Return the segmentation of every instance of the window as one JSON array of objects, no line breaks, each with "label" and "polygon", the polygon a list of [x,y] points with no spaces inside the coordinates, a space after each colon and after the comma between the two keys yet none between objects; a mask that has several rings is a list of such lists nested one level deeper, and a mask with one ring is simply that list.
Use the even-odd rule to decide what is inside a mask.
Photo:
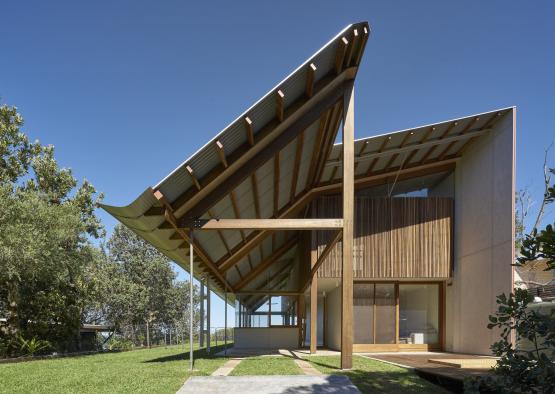
[{"label": "window", "polygon": [[297,326],[297,297],[287,296],[270,296],[250,295],[236,301],[236,318],[235,327],[264,328],[272,326]]},{"label": "window", "polygon": [[355,344],[435,344],[439,344],[439,284],[377,283],[353,283],[353,339]]},{"label": "window", "polygon": [[374,315],[373,311],[374,303],[374,284],[359,284],[355,283],[353,286],[353,337],[354,343],[369,344],[374,343]]},{"label": "window", "polygon": [[296,297],[286,296],[271,296],[271,326],[297,326],[297,306]]},{"label": "window", "polygon": [[434,344],[439,342],[439,327],[438,323],[439,319],[438,315],[439,307],[439,292],[438,285],[432,284],[401,284],[399,287],[399,342],[406,344]]}]

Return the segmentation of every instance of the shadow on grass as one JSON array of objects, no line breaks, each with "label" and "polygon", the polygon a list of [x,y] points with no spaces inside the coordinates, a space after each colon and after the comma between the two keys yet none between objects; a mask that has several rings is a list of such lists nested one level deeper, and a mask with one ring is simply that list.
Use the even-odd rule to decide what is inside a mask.
[{"label": "shadow on grass", "polygon": [[[309,360],[313,364],[318,365],[328,369],[327,373],[346,376],[353,382],[362,393],[374,393],[378,392],[389,393],[445,393],[452,391],[426,380],[422,379],[414,373],[410,371],[373,371],[357,369],[347,370],[342,370],[329,364],[319,362],[314,360]],[[295,391],[287,391],[290,392],[311,392],[309,391],[304,391],[304,388],[300,387]],[[318,387],[312,387],[312,391],[318,389],[323,389]],[[458,390],[453,391],[458,392]]]},{"label": "shadow on grass", "polygon": [[[224,350],[226,346],[222,345],[219,346],[212,346],[210,352],[211,353],[207,353],[206,348],[197,349],[193,351],[193,359],[213,359],[221,357],[215,355]],[[188,360],[190,356],[189,350],[185,350],[187,351],[167,356],[161,357],[143,361],[145,363],[160,363],[184,360]]]}]

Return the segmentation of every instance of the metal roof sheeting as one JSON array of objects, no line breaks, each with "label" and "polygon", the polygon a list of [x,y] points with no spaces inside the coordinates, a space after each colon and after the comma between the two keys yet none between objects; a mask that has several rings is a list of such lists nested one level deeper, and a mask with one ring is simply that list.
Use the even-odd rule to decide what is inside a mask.
[{"label": "metal roof sheeting", "polygon": [[[172,203],[186,192],[195,186],[188,169],[191,168],[195,177],[200,180],[222,166],[216,146],[216,140],[223,144],[226,155],[238,150],[248,142],[245,126],[245,117],[251,119],[254,136],[275,119],[276,105],[275,93],[279,88],[284,94],[284,109],[305,95],[308,67],[313,62],[317,67],[314,77],[316,83],[334,71],[337,48],[342,37],[352,35],[355,28],[370,34],[367,22],[348,26],[344,29],[306,61],[189,158],[180,165],[153,188],[161,192],[166,200]],[[165,220],[163,215],[153,216],[145,216],[146,212],[153,207],[162,207],[149,188],[127,207],[114,207],[103,204],[101,207],[188,271],[188,248],[181,239],[171,239],[175,230],[158,228]],[[195,239],[206,252],[211,260],[216,262],[228,254],[226,244],[232,248],[244,241],[238,231],[221,231],[219,235],[215,232],[197,232]],[[260,213],[262,217],[271,217],[273,213],[273,159],[256,169],[257,187],[259,191]],[[296,143],[295,139],[281,151],[279,206],[288,204]],[[255,217],[252,181],[248,178],[235,188],[238,216],[244,218]],[[226,195],[209,210],[216,217],[236,217],[231,199]],[[297,186],[298,191],[304,189],[308,167],[303,153],[300,165]],[[272,237],[263,242],[262,251],[266,255],[283,243],[285,238],[281,236],[274,236],[277,245],[272,245]],[[315,122],[316,126],[310,127],[305,136],[304,152],[309,150],[313,144],[318,122]],[[240,270],[244,273],[251,269],[246,256],[239,264]],[[251,252],[248,256],[255,267],[260,261],[259,253]],[[233,282],[238,280],[236,270],[229,270],[226,274]],[[221,295],[223,291],[221,284],[216,282],[212,288]],[[201,275],[200,266],[194,269],[197,275]],[[360,39],[355,48],[363,49]],[[245,230],[244,235],[248,236],[250,232]],[[206,213],[201,217],[210,218]]]}]

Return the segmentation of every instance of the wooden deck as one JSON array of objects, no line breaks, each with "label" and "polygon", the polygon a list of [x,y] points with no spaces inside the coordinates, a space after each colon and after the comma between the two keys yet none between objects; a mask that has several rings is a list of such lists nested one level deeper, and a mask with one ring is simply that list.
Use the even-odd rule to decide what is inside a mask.
[{"label": "wooden deck", "polygon": [[[419,352],[417,353],[365,353],[364,356],[375,359],[414,369],[417,373],[426,377],[440,381],[451,380],[455,386],[460,386],[465,378],[473,376],[484,376],[491,373],[487,363],[493,357],[453,353]],[[452,363],[453,360],[473,360],[465,364],[475,363],[474,365],[481,364],[485,366],[481,368],[475,368],[469,367],[461,368],[428,361],[431,360],[448,360]]]}]

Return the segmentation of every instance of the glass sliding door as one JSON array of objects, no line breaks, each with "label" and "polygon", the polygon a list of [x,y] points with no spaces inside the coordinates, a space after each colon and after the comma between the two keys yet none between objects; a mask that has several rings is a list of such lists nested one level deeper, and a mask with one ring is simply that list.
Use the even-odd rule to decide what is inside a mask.
[{"label": "glass sliding door", "polygon": [[375,303],[375,344],[396,344],[396,307],[395,284],[376,284],[374,297]]},{"label": "glass sliding door", "polygon": [[359,284],[355,283],[353,286],[353,336],[354,343],[361,343],[370,344],[374,343],[374,284]]},{"label": "glass sliding door", "polygon": [[437,284],[399,284],[399,339],[400,343],[409,344],[435,344],[439,342],[439,289]]},{"label": "glass sliding door", "polygon": [[440,345],[440,284],[436,283],[363,283],[358,282],[353,284],[353,339],[355,344],[366,345],[375,345],[380,349],[399,349],[403,346],[410,345]]}]

